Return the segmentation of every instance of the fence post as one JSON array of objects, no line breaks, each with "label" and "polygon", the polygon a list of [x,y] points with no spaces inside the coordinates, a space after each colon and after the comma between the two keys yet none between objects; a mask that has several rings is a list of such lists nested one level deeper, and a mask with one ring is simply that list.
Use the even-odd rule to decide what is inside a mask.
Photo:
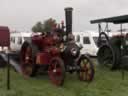
[{"label": "fence post", "polygon": [[8,51],[7,54],[7,90],[10,90],[10,56]]}]

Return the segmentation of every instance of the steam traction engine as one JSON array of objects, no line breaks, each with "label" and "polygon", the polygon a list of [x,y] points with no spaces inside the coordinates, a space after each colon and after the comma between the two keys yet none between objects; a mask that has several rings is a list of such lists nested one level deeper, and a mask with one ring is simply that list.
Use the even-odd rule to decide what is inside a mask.
[{"label": "steam traction engine", "polygon": [[[99,64],[109,67],[111,69],[117,69],[119,68],[124,69],[126,68],[127,70],[128,64],[128,34],[126,30],[123,30],[123,24],[124,24],[128,23],[128,15],[123,15],[119,16],[111,17],[107,18],[103,18],[94,20],[91,20],[92,25],[93,24],[97,23],[98,25],[99,33],[99,37],[98,41],[99,49],[97,55],[99,63]],[[113,23],[115,25],[120,25],[120,30],[116,32],[112,33],[113,34],[117,34],[112,36],[108,35],[110,34],[108,30],[109,29],[108,25],[109,23]],[[105,30],[101,29],[104,27],[100,26],[103,24],[101,23],[106,23],[106,25]]]},{"label": "steam traction engine", "polygon": [[32,36],[31,40],[27,41],[26,40],[22,46],[20,55],[21,61],[21,66],[22,72],[24,76],[34,76],[40,67],[43,67],[42,71],[44,71],[48,72],[49,77],[53,84],[58,85],[62,85],[64,80],[65,74],[65,72],[71,72],[69,73],[77,72],[80,80],[87,81],[92,81],[92,80],[94,76],[94,68],[91,61],[88,56],[80,54],[80,47],[76,45],[74,41],[73,40],[71,32],[72,32],[72,8],[66,8],[66,31],[65,35],[66,37],[66,41],[63,40],[63,36],[60,35],[60,32],[64,31],[64,27],[62,23],[62,28],[55,29],[54,32],[48,34],[36,35]]}]

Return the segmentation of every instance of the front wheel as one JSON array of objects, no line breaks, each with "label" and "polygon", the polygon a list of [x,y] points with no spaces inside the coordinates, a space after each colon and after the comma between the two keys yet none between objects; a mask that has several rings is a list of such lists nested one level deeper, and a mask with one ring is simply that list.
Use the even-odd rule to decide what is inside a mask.
[{"label": "front wheel", "polygon": [[48,70],[49,77],[52,83],[58,86],[59,86],[63,85],[65,74],[65,68],[64,63],[62,59],[58,57],[53,57],[50,62]]},{"label": "front wheel", "polygon": [[85,56],[81,56],[81,57],[78,62],[78,64],[80,67],[80,71],[78,73],[79,79],[82,81],[88,81],[89,82],[93,80],[94,76],[94,67],[92,62],[89,57]]}]

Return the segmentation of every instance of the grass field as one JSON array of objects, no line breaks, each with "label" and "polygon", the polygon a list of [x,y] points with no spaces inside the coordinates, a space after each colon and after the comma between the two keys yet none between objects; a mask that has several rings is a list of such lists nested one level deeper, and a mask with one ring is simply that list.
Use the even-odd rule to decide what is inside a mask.
[{"label": "grass field", "polygon": [[8,91],[6,88],[6,69],[0,69],[0,96],[128,96],[128,72],[125,72],[125,77],[123,81],[121,76],[122,76],[120,71],[115,71],[113,72],[106,68],[101,68],[97,66],[96,67],[95,78],[93,82],[89,83],[85,82],[80,82],[75,74],[67,74],[64,85],[61,87],[57,87],[51,84],[49,79],[47,75],[43,75],[43,76],[40,75],[35,78],[30,78],[26,79],[24,78],[13,70],[11,70],[11,90]]}]

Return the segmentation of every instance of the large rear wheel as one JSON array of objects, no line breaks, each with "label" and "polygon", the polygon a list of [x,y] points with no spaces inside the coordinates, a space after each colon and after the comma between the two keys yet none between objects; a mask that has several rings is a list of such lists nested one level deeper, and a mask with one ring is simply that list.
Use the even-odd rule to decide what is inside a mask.
[{"label": "large rear wheel", "polygon": [[104,45],[100,47],[98,53],[97,54],[98,58],[98,62],[102,65],[107,67],[112,68],[115,62],[115,55],[113,50],[110,46],[106,45]]},{"label": "large rear wheel", "polygon": [[64,63],[62,59],[58,57],[53,57],[50,62],[49,69],[48,67],[48,72],[51,82],[56,85],[59,86],[63,85],[65,74],[65,68]]},{"label": "large rear wheel", "polygon": [[94,76],[94,67],[92,62],[89,57],[85,56],[82,56],[79,61],[78,63],[80,67],[80,71],[78,73],[79,79],[83,81],[88,81],[89,82],[93,80]]},{"label": "large rear wheel", "polygon": [[34,60],[33,51],[31,44],[27,43],[29,42],[24,42],[24,44],[22,46],[20,56],[20,61],[21,65],[20,63],[22,74],[27,77],[32,76],[33,76],[34,72],[34,66],[35,68],[34,64]]},{"label": "large rear wheel", "polygon": [[114,69],[118,67],[118,62],[119,64],[118,60],[119,62],[120,52],[120,51],[118,47],[114,46],[110,47],[112,46],[106,45],[104,45],[100,47],[98,53],[97,52],[98,61],[100,64],[101,65],[108,67],[111,69]]}]

